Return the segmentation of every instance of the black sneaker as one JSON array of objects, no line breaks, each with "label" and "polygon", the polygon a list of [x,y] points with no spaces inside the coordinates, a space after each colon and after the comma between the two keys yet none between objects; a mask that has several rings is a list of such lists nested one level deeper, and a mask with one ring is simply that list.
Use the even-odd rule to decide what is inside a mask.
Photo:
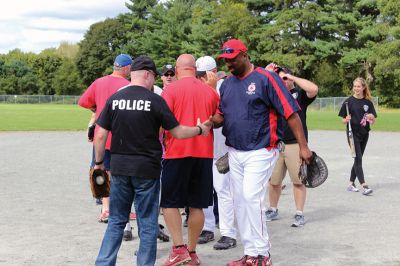
[{"label": "black sneaker", "polygon": [[160,224],[159,223],[159,228],[158,239],[164,242],[169,242],[169,236],[165,233],[163,229],[164,229],[164,226]]},{"label": "black sneaker", "polygon": [[204,229],[201,233],[197,242],[199,244],[204,244],[214,240],[214,233],[210,231],[205,230]]},{"label": "black sneaker", "polygon": [[225,236],[222,236],[213,247],[216,250],[223,250],[232,248],[236,247],[236,240],[233,238]]},{"label": "black sneaker", "polygon": [[133,240],[132,229],[130,230],[124,230],[123,235],[123,240],[125,241],[129,241]]}]

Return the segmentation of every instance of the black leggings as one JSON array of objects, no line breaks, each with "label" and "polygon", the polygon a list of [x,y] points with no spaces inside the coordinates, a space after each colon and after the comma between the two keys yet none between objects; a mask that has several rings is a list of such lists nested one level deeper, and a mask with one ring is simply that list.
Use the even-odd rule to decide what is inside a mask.
[{"label": "black leggings", "polygon": [[370,134],[360,135],[362,136],[355,134],[353,136],[356,155],[356,158],[354,158],[354,163],[352,168],[351,171],[350,181],[354,183],[356,176],[361,184],[365,183],[363,170],[362,165],[362,157],[364,153],[368,141],[369,135]]}]

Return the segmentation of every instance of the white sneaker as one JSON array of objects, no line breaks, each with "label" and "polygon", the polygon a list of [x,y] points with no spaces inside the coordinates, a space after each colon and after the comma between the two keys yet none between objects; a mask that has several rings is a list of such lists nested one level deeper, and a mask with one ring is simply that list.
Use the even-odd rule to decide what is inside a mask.
[{"label": "white sneaker", "polygon": [[370,188],[364,188],[363,193],[362,191],[362,195],[368,195],[372,193],[374,191]]},{"label": "white sneaker", "polygon": [[347,189],[347,191],[354,192],[359,192],[359,189],[353,184],[351,184]]}]

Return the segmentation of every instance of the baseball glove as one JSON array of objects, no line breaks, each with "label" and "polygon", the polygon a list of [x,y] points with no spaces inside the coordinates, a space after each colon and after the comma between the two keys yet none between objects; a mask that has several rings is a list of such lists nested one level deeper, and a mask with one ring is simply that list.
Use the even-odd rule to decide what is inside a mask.
[{"label": "baseball glove", "polygon": [[321,157],[319,157],[314,151],[313,153],[312,151],[313,155],[309,164],[307,165],[304,161],[300,167],[299,173],[299,177],[302,182],[306,187],[310,188],[314,188],[319,186],[324,183],[328,176],[328,169],[326,164]]},{"label": "baseball glove", "polygon": [[229,172],[229,164],[228,153],[226,153],[226,154],[219,158],[215,163],[216,166],[219,173],[224,174],[228,172]]},{"label": "baseball glove", "polygon": [[93,141],[95,132],[96,123],[92,124],[92,125],[88,127],[88,132],[87,130],[88,135],[88,139],[89,141]]},{"label": "baseball glove", "polygon": [[89,177],[92,194],[94,198],[98,198],[109,197],[110,187],[110,179],[108,174],[107,171],[99,169],[95,169],[91,168],[89,173]]}]

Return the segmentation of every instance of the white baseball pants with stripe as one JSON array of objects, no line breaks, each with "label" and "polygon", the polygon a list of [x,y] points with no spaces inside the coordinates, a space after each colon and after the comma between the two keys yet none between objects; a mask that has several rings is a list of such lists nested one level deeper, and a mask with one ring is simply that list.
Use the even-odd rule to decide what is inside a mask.
[{"label": "white baseball pants with stripe", "polygon": [[230,147],[229,152],[230,177],[232,182],[234,209],[238,227],[241,236],[241,240],[244,247],[244,254],[252,256],[262,255],[267,257],[270,247],[269,238],[266,225],[265,202],[264,202],[269,179],[273,171],[276,162],[279,156],[279,151],[275,149],[268,150],[264,149],[249,151],[240,151]]},{"label": "white baseball pants with stripe", "polygon": [[[225,236],[230,237],[236,239],[237,235],[236,228],[234,223],[234,219],[233,200],[232,196],[231,185],[230,172],[223,174],[219,173],[215,165],[216,159],[214,159],[213,164],[213,185],[218,197],[219,226],[220,230],[221,236]],[[205,222],[203,229],[209,231],[214,232],[215,228],[215,217],[213,211],[213,205],[204,210]]]}]

